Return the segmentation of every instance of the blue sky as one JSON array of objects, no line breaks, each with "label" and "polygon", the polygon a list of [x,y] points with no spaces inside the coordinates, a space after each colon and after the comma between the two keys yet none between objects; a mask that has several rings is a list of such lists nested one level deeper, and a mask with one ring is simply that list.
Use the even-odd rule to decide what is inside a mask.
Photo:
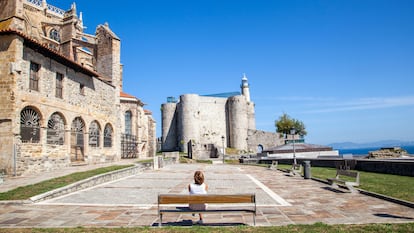
[{"label": "blue sky", "polygon": [[[250,83],[251,99],[255,102],[256,126],[261,130],[275,132],[274,122],[284,113],[303,122],[308,132],[305,142],[319,144],[350,141],[359,143],[390,139],[414,141],[414,0],[248,0],[197,0],[105,1],[100,4],[96,1],[80,0],[76,2],[78,13],[82,11],[87,33],[94,34],[97,25],[108,22],[110,27],[121,39],[122,46],[121,61],[124,66],[124,91],[137,97],[147,104],[145,108],[152,111],[157,124],[157,135],[161,136],[161,105],[170,96],[178,97],[184,93],[208,94],[239,91],[242,74],[246,73]],[[65,10],[69,9],[73,1],[61,0],[47,0],[50,4]]]}]

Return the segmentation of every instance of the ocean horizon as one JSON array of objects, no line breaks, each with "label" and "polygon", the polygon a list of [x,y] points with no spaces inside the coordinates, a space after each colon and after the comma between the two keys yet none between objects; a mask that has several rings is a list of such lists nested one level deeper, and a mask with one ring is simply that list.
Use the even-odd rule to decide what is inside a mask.
[{"label": "ocean horizon", "polygon": [[[344,155],[345,154],[351,154],[355,156],[367,156],[371,150],[372,151],[373,151],[381,149],[383,147],[370,147],[366,148],[361,148],[343,149],[337,149],[339,152],[340,156]],[[403,149],[406,150],[409,155],[414,156],[414,146],[399,146]]]}]

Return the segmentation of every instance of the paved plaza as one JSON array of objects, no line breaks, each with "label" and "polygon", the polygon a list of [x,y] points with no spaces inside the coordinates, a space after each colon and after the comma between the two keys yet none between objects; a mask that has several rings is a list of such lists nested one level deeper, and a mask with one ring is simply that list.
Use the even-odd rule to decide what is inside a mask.
[{"label": "paved plaza", "polygon": [[[328,224],[394,223],[403,222],[414,222],[414,209],[377,198],[358,193],[354,194],[335,189],[324,183],[298,176],[289,176],[285,172],[254,166],[212,164],[173,164],[158,170],[148,170],[134,175],[46,201],[30,204],[2,203],[0,210],[0,227],[75,227],[79,226],[90,227],[114,227],[157,226],[159,221],[157,210],[157,193],[172,193],[183,194],[187,193],[187,184],[193,181],[193,173],[197,170],[204,170],[210,193],[221,194],[246,193],[256,193],[257,209],[256,226],[274,226],[292,224],[311,224],[319,221]],[[253,225],[253,219],[251,214],[235,213],[215,213],[204,215],[204,225],[213,226]],[[163,218],[163,225],[190,226],[198,219],[190,214],[174,214],[165,214]]]}]

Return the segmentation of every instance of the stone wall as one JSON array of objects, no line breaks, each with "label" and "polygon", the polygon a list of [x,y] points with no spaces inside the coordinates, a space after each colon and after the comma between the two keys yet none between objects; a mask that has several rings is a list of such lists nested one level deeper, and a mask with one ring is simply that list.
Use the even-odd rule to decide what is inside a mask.
[{"label": "stone wall", "polygon": [[284,138],[278,133],[269,132],[258,130],[249,130],[248,133],[248,142],[249,152],[258,153],[258,147],[261,147],[261,149],[266,150],[266,149],[284,144]]},{"label": "stone wall", "polygon": [[[81,117],[85,123],[85,163],[97,163],[120,159],[118,151],[120,147],[115,142],[111,148],[102,148],[103,141],[102,136],[105,125],[110,124],[114,128],[119,118],[117,106],[112,103],[117,101],[116,89],[103,81],[73,70],[64,65],[38,53],[26,47],[23,50],[24,57],[15,59],[22,71],[13,73],[16,87],[12,89],[14,94],[13,110],[9,112],[11,120],[11,133],[5,141],[16,144],[21,149],[17,155],[17,165],[15,169],[10,162],[12,155],[10,151],[4,160],[8,161],[7,169],[9,172],[16,169],[18,175],[22,174],[39,172],[70,165],[70,150],[71,146],[70,133],[66,133],[64,145],[54,145],[46,143],[47,126],[50,116],[57,112],[64,118],[66,131],[70,131],[72,121],[77,117]],[[19,143],[12,135],[20,135],[20,112],[28,106],[37,110],[40,116],[41,138],[40,143]],[[101,137],[100,148],[88,147],[88,136],[89,126],[94,121],[98,121],[101,131]],[[30,90],[29,86],[30,62],[34,62],[40,65],[39,91]],[[63,85],[63,98],[55,97],[56,72],[63,74],[64,78]],[[84,93],[80,94],[80,83],[85,86]]]},{"label": "stone wall", "polygon": [[[222,97],[202,96],[195,94],[187,94],[180,96],[180,103],[164,103],[162,106],[162,151],[172,151],[177,150],[185,152],[190,152],[195,159],[200,158],[205,159],[216,157],[222,153],[224,136],[224,148],[228,147],[236,149],[241,152],[256,152],[259,145],[264,149],[284,144],[278,133],[267,132],[256,130],[255,122],[254,103],[246,100],[245,95],[237,95],[226,98]],[[192,148],[187,147],[192,144]]]}]

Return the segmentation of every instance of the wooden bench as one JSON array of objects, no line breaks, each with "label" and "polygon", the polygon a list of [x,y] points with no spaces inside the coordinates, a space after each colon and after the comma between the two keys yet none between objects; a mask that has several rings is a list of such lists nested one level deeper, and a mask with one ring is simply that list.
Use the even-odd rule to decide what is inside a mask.
[{"label": "wooden bench", "polygon": [[[337,169],[337,172],[335,178],[329,178],[327,179],[330,184],[335,187],[339,187],[335,184],[339,184],[343,185],[348,188],[351,192],[355,192],[354,186],[359,186],[360,178],[359,176],[359,172],[355,171],[341,169]],[[348,180],[350,179],[344,179],[341,177],[346,177],[355,178],[351,181]]]},{"label": "wooden bench", "polygon": [[[247,212],[253,214],[253,221],[255,226],[256,220],[256,201],[255,194],[206,194],[200,195],[178,194],[158,194],[158,204],[159,226],[162,226],[162,220],[163,214],[168,213],[216,213],[239,212]],[[188,204],[204,204],[215,204],[213,205],[208,205],[206,210],[193,210],[188,207]],[[183,204],[186,206],[179,206],[179,204]],[[235,204],[244,204],[242,205],[233,205]]]},{"label": "wooden bench", "polygon": [[269,169],[272,170],[277,170],[278,161],[271,161],[273,162],[269,165]]}]

